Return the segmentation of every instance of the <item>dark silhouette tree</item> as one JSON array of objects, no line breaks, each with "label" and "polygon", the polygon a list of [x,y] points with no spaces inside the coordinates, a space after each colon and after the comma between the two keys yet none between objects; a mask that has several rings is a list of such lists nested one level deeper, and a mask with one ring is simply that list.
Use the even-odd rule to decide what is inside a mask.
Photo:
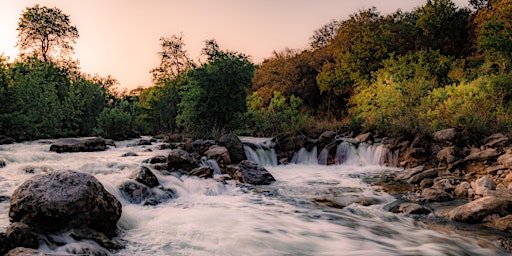
[{"label": "dark silhouette tree", "polygon": [[19,32],[17,45],[22,52],[28,52],[35,53],[41,59],[46,62],[50,60],[52,54],[66,55],[73,51],[73,45],[79,36],[76,26],[72,26],[68,15],[64,14],[59,8],[50,8],[43,6],[36,5],[33,7],[27,7],[20,18],[18,24],[17,31]]}]

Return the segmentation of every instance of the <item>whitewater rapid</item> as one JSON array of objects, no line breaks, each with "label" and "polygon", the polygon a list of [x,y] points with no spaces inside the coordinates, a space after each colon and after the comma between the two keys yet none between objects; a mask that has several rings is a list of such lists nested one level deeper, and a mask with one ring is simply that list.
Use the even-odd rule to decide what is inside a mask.
[{"label": "whitewater rapid", "polygon": [[[158,144],[147,146],[135,146],[135,140],[116,142],[117,146],[102,152],[74,153],[57,154],[49,151],[50,145],[41,141],[0,146],[0,158],[7,162],[6,167],[0,169],[0,196],[9,196],[25,180],[35,174],[57,170],[74,170],[94,175],[123,205],[123,214],[118,223],[121,232],[117,240],[125,245],[125,249],[112,253],[116,255],[501,255],[508,255],[491,241],[476,243],[477,238],[448,231],[432,231],[422,222],[409,216],[386,212],[383,207],[394,200],[392,196],[364,182],[364,177],[386,172],[398,172],[402,170],[376,165],[362,165],[356,161],[340,165],[298,164],[266,166],[277,181],[271,185],[252,188],[231,182],[223,183],[215,180],[192,177],[165,175],[153,169],[163,187],[174,189],[178,197],[155,206],[131,205],[118,190],[118,186],[129,177],[132,171],[143,164],[144,160],[156,155],[165,155],[168,150],[159,150]],[[0,233],[8,227],[8,202],[0,202]],[[65,252],[63,248],[54,250],[40,248],[52,253]],[[122,157],[126,152],[134,152],[137,156]],[[82,242],[77,241],[75,246],[87,246]]]}]

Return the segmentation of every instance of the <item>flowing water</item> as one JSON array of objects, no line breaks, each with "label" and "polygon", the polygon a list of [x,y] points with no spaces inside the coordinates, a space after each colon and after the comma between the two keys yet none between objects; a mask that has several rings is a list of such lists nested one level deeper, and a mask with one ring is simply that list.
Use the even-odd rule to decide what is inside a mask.
[{"label": "flowing water", "polygon": [[[211,179],[164,175],[153,169],[163,187],[176,189],[178,197],[155,206],[130,205],[117,188],[144,160],[156,155],[165,155],[167,150],[158,150],[156,146],[133,146],[135,141],[117,142],[117,147],[101,152],[57,154],[49,151],[50,145],[39,142],[33,142],[0,146],[0,159],[6,160],[7,166],[0,169],[0,195],[11,195],[17,186],[34,174],[62,169],[69,169],[92,174],[113,194],[123,203],[123,213],[118,225],[122,232],[119,239],[126,247],[114,255],[494,255],[507,254],[491,242],[477,243],[477,238],[446,231],[441,232],[429,230],[424,223],[407,216],[383,211],[383,205],[393,201],[393,197],[363,182],[362,178],[384,172],[398,172],[402,170],[378,165],[383,158],[377,148],[364,146],[366,149],[339,149],[345,155],[337,160],[341,164],[328,166],[317,164],[312,153],[305,150],[297,153],[294,164],[278,166],[274,160],[266,160],[266,167],[277,181],[271,185],[252,188],[235,184],[231,182],[224,183]],[[48,252],[70,252],[71,248],[92,246],[90,242],[76,241],[57,249],[39,248]],[[5,230],[9,224],[8,213],[9,202],[0,202],[0,230]],[[138,156],[121,157],[126,152],[135,152]],[[260,154],[251,156],[259,159]]]}]

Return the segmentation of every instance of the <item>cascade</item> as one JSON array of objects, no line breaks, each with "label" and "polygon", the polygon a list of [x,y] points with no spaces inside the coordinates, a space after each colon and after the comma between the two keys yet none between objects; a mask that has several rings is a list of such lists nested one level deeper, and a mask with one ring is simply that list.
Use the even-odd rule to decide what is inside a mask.
[{"label": "cascade", "polygon": [[244,137],[239,137],[242,142],[244,147],[244,151],[248,160],[254,161],[260,165],[265,166],[277,166],[277,156],[274,147],[276,142],[271,138],[266,138]]},{"label": "cascade", "polygon": [[316,146],[310,151],[309,151],[304,147],[303,147],[296,153],[295,154],[292,159],[292,163],[299,164],[312,165],[316,165],[320,162],[318,162],[317,153],[317,148]]},{"label": "cascade", "polygon": [[335,161],[336,164],[363,165],[380,165],[397,166],[398,158],[398,151],[393,152],[387,147],[382,144],[369,145],[366,143],[361,143],[356,147],[353,143],[343,142],[338,145],[336,152]]},{"label": "cascade", "polygon": [[215,159],[207,159],[204,157],[200,159],[203,166],[208,167],[214,170],[214,175],[220,175],[222,174],[219,166]]}]

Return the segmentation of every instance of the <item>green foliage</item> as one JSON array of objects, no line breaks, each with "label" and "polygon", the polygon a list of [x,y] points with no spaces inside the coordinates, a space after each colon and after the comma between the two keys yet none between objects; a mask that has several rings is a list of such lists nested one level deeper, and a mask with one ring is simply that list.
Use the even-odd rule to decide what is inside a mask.
[{"label": "green foliage", "polygon": [[510,102],[505,101],[497,84],[504,84],[508,87],[512,86],[511,80],[503,80],[503,77],[487,77],[483,76],[469,83],[457,84],[435,89],[428,96],[423,99],[423,104],[429,109],[420,115],[420,118],[425,119],[428,123],[428,127],[433,131],[450,127],[457,127],[462,130],[465,134],[471,138],[478,138],[482,135],[489,135],[490,133],[502,130],[509,132],[511,127],[512,122],[510,118],[512,113],[508,107]]},{"label": "green foliage", "polygon": [[17,29],[19,33],[17,46],[18,45],[21,51],[35,52],[43,61],[48,62],[51,58],[51,52],[55,53],[66,54],[73,50],[73,45],[79,36],[77,28],[70,24],[69,16],[63,13],[60,9],[56,8],[41,7],[37,4],[33,7],[27,7],[20,18]]},{"label": "green foliage", "polygon": [[378,70],[375,74],[376,79],[368,85],[364,84],[359,86],[350,101],[352,107],[350,112],[355,119],[364,120],[363,127],[367,130],[373,130],[383,133],[396,132],[394,133],[404,132],[423,133],[424,124],[417,116],[426,109],[421,104],[421,99],[428,95],[430,91],[450,82],[448,76],[452,62],[449,57],[443,56],[436,52],[420,51],[395,58],[391,58],[383,62],[384,67]]},{"label": "green foliage", "polygon": [[256,136],[264,136],[268,137],[291,134],[297,134],[303,132],[312,125],[312,118],[307,115],[301,113],[301,109],[303,102],[301,99],[293,95],[287,100],[280,92],[276,91],[268,106],[269,107],[260,107],[262,99],[256,92],[247,97],[247,103],[248,111],[243,115],[244,127],[238,131],[241,133]]},{"label": "green foliage", "polygon": [[119,105],[112,108],[105,108],[100,114],[97,119],[98,126],[94,129],[94,134],[100,136],[116,140],[120,140],[128,138],[133,134],[132,130],[131,121],[131,117],[130,113],[124,110],[123,108],[127,107],[128,102],[124,101]]},{"label": "green foliage", "polygon": [[178,116],[178,120],[179,124],[189,129],[193,134],[205,137],[209,137],[213,134],[219,134],[224,131],[228,131],[237,125],[235,118],[246,110],[246,105],[245,101],[248,89],[250,89],[255,67],[245,55],[231,52],[212,51],[208,57],[209,62],[189,72],[188,77],[188,82],[184,87],[182,93],[182,99],[179,105],[181,112]]},{"label": "green foliage", "polygon": [[60,80],[53,76],[48,76],[48,71],[54,70],[53,64],[42,62],[34,58],[30,58],[25,62],[16,62],[10,69],[11,80],[6,92],[7,102],[4,101],[5,111],[1,118],[2,120],[5,135],[17,138],[24,139],[49,138],[55,135],[59,136],[64,133],[61,129],[62,112],[60,108],[60,102],[58,98],[56,89]]}]

